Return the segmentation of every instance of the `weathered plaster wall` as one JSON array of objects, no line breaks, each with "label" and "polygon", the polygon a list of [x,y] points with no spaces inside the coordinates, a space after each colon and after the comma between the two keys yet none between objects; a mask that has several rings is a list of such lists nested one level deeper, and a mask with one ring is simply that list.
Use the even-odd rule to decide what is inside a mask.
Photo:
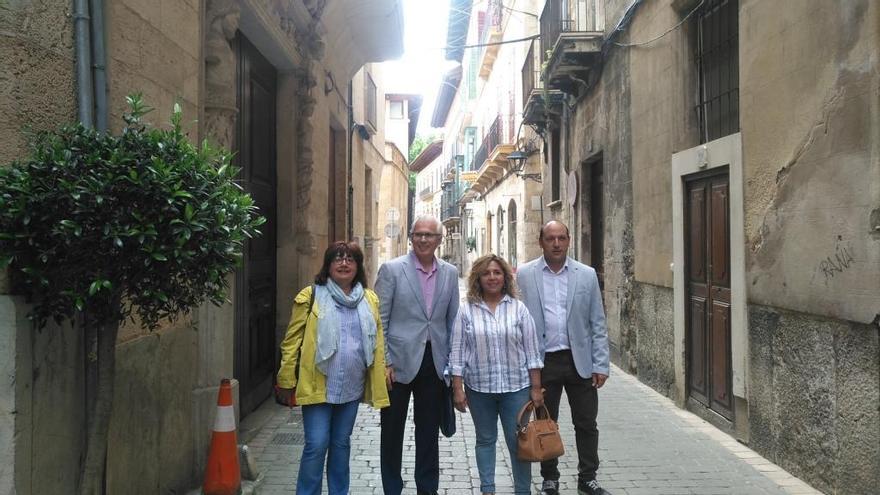
[{"label": "weathered plaster wall", "polygon": [[865,323],[873,321],[880,312],[880,218],[876,212],[880,206],[880,76],[876,49],[880,44],[880,4],[867,0],[837,3],[818,0],[801,2],[794,9],[769,2],[743,1],[740,9],[741,115],[744,160],[749,299],[755,303]]},{"label": "weathered plaster wall", "polygon": [[[563,147],[564,174],[574,171],[584,184],[582,164],[601,155],[602,159],[604,187],[604,245],[605,277],[604,298],[608,329],[613,358],[628,371],[636,370],[635,351],[637,347],[637,335],[632,324],[633,242],[633,203],[631,157],[629,52],[612,49],[597,83],[570,113],[566,111],[562,126],[566,129]],[[552,213],[555,217],[564,219],[571,229],[574,240],[581,237],[568,206],[567,192],[564,181],[561,189],[562,211]],[[578,191],[577,205],[589,200],[589,191]],[[580,260],[589,264],[589,259]]]},{"label": "weathered plaster wall", "polygon": [[[121,329],[117,355],[116,394],[108,444],[107,480],[109,492],[130,491],[134,487],[143,487],[143,493],[158,493],[188,488],[193,482],[193,414],[192,393],[196,387],[198,348],[190,317],[171,323],[165,323],[157,332],[150,332],[137,325],[128,325]],[[184,130],[197,140],[200,97],[201,45],[202,14],[198,0],[171,2],[146,2],[124,0],[106,3],[110,126],[118,131],[123,125],[121,114],[127,110],[126,95],[142,91],[146,103],[155,109],[146,118],[158,126],[168,126],[174,102],[182,107]]]},{"label": "weathered plaster wall", "polygon": [[[79,460],[84,448],[86,420],[84,408],[83,353],[84,344],[80,331],[65,325],[60,327],[50,323],[38,332],[26,321],[19,319],[17,358],[21,361],[15,378],[31,385],[18,393],[24,407],[22,420],[30,422],[28,430],[16,430],[24,438],[24,449],[15,451],[16,484],[21,493],[60,494],[70,493],[77,484],[79,477]],[[18,310],[26,314],[29,308],[22,304]]]},{"label": "weathered plaster wall", "polygon": [[36,131],[56,128],[59,124],[73,122],[76,118],[76,86],[74,73],[73,22],[68,15],[69,5],[47,0],[15,0],[0,3],[0,136],[0,165],[21,157],[27,146],[26,130]]},{"label": "weathered plaster wall", "polygon": [[836,493],[870,493],[880,482],[878,398],[880,350],[876,315],[880,312],[880,237],[877,233],[880,203],[880,89],[876,50],[880,39],[880,5],[870,1],[831,3],[818,1],[800,2],[797,9],[783,8],[765,2],[743,1],[740,14],[741,116],[746,191],[747,279],[749,290],[750,372],[749,413],[754,448],[824,491]]},{"label": "weathered plaster wall", "polygon": [[825,492],[839,494],[858,494],[875,493],[880,483],[880,382],[880,356],[877,326],[820,318],[753,304],[749,309],[749,324],[751,333],[749,414],[751,447],[789,471]]},{"label": "weathered plaster wall", "polygon": [[[690,45],[691,24],[686,23],[664,37],[649,45],[627,48],[630,55],[630,79],[632,95],[630,113],[632,132],[633,204],[635,260],[635,278],[639,281],[666,287],[672,287],[672,271],[670,267],[673,257],[672,226],[672,199],[670,171],[672,153],[695,146],[699,143],[693,98],[695,77]],[[622,42],[629,43],[640,43],[653,38],[681,20],[680,15],[667,1],[642,3]]]},{"label": "weathered plaster wall", "polygon": [[193,441],[191,392],[196,386],[196,361],[193,351],[196,345],[197,333],[193,326],[165,332],[159,332],[119,345],[117,349],[117,369],[114,412],[109,431],[107,485],[108,493],[171,493],[192,485]]},{"label": "weathered plaster wall", "polygon": [[[3,272],[0,276],[0,326],[4,350],[0,357],[3,380],[0,384],[0,484],[1,493],[69,493],[77,483],[83,434],[82,385],[78,372],[82,362],[82,343],[77,333],[67,326],[60,328],[52,324],[37,332],[26,318],[29,307],[21,298],[7,295],[11,290]],[[13,1],[0,4],[0,136],[0,166],[25,156],[28,132],[53,129],[76,120],[76,106],[72,18],[68,16],[69,5],[46,1]]]}]

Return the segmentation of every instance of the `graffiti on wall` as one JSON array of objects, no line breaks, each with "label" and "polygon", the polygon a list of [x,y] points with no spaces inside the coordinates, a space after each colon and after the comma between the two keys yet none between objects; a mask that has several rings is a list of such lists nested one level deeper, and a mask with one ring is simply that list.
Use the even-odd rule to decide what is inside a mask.
[{"label": "graffiti on wall", "polygon": [[824,278],[826,284],[837,275],[846,271],[854,264],[855,260],[853,253],[853,248],[851,244],[838,242],[835,248],[835,252],[831,255],[827,256],[818,263],[817,270]]}]

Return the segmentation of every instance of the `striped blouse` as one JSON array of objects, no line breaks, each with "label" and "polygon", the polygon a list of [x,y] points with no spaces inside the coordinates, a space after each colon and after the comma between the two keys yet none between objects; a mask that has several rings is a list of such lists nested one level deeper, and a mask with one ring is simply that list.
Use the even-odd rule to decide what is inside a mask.
[{"label": "striped blouse", "polygon": [[366,364],[363,351],[363,341],[361,325],[356,307],[352,308],[336,304],[340,326],[338,337],[337,350],[329,360],[326,381],[326,402],[330,404],[342,404],[363,398],[366,376]]},{"label": "striped blouse", "polygon": [[486,393],[504,393],[522,390],[530,385],[528,370],[543,368],[543,361],[534,322],[526,307],[521,301],[505,295],[493,313],[484,302],[463,304],[460,308],[453,327],[449,365],[453,376],[461,376],[468,387],[476,391]]}]

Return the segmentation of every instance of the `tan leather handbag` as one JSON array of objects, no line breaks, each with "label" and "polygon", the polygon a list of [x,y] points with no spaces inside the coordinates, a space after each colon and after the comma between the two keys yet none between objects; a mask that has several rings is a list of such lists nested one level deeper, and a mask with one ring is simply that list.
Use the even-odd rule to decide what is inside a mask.
[{"label": "tan leather handbag", "polygon": [[[564,454],[564,448],[557,424],[551,419],[547,408],[543,405],[536,410],[531,400],[525,404],[517,415],[518,421],[517,444],[518,444],[517,455],[519,460],[529,462],[540,462],[559,457]],[[535,420],[529,421],[532,411],[535,411]]]}]

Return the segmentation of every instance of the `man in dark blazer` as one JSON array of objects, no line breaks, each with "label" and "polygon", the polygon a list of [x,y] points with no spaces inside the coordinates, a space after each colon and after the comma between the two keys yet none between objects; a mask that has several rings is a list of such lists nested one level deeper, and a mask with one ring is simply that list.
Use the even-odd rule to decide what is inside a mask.
[{"label": "man in dark blazer", "polygon": [[439,459],[438,442],[442,404],[446,383],[444,375],[448,360],[451,330],[459,305],[458,270],[452,265],[437,258],[434,254],[442,239],[442,228],[439,220],[431,216],[419,216],[413,224],[410,234],[412,249],[409,253],[384,263],[379,270],[375,290],[380,300],[380,314],[385,334],[386,354],[386,377],[391,405],[381,410],[381,436],[380,459],[384,495],[400,495],[404,486],[401,474],[403,442],[410,396],[413,395],[416,451],[414,476],[418,495],[437,493],[439,482]]},{"label": "man in dark blazer", "polygon": [[[578,495],[609,495],[596,481],[596,474],[599,466],[597,417],[598,407],[597,389],[602,387],[609,374],[609,351],[603,304],[595,269],[567,257],[571,236],[566,225],[557,221],[550,221],[541,228],[539,240],[544,255],[518,268],[517,284],[521,291],[522,297],[534,320],[543,345],[545,367],[542,371],[542,385],[545,389],[545,403],[553,419],[557,421],[561,394],[564,387],[570,405],[578,455]],[[542,493],[546,495],[559,495],[558,459],[541,462]]]}]

